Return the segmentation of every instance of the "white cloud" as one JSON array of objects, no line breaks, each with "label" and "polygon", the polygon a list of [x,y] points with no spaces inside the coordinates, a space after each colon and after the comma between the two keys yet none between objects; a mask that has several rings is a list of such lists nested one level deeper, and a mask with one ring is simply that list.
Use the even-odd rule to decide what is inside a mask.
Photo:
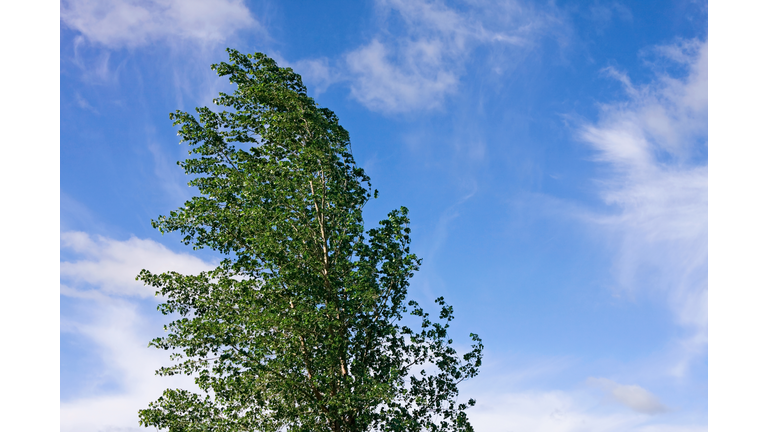
[{"label": "white cloud", "polygon": [[[83,432],[113,430],[139,430],[137,412],[159,397],[166,387],[194,389],[193,380],[187,376],[157,377],[153,372],[161,366],[169,364],[168,352],[146,347],[148,341],[161,333],[160,328],[148,329],[147,323],[156,321],[143,314],[136,303],[107,296],[97,296],[94,301],[81,300],[81,304],[91,306],[89,316],[79,316],[74,320],[63,319],[62,331],[77,334],[88,339],[92,343],[104,369],[90,371],[89,376],[79,383],[88,390],[86,396],[62,402],[60,407],[61,431]],[[117,389],[110,392],[94,390],[97,384],[105,381],[116,383]]]},{"label": "white cloud", "polygon": [[477,399],[477,405],[466,411],[476,431],[493,432],[648,432],[653,431],[682,432],[707,431],[707,412],[668,409],[650,392],[636,385],[623,385],[604,378],[590,378],[572,387],[562,380],[563,374],[573,377],[581,361],[575,358],[513,357],[502,357],[489,353],[490,358],[484,359],[484,370],[478,378],[462,383],[460,401],[471,397]]},{"label": "white cloud", "polygon": [[618,412],[606,408],[587,393],[576,391],[572,392],[556,391],[526,391],[482,394],[478,396],[477,406],[470,409],[468,415],[475,430],[489,432],[647,432],[655,431],[676,432],[703,432],[707,430],[706,425],[700,426],[690,419],[658,419],[645,414],[622,411]]},{"label": "white cloud", "polygon": [[61,278],[73,286],[85,283],[95,287],[101,294],[112,295],[151,297],[155,294],[153,289],[134,279],[143,268],[157,273],[172,270],[185,274],[195,274],[211,269],[216,265],[188,254],[174,253],[162,245],[151,240],[144,240],[133,237],[123,242],[100,236],[92,236],[82,232],[63,232],[61,236],[61,249],[71,251],[85,257],[80,260],[72,262],[66,261],[60,263]]},{"label": "white cloud", "polygon": [[[122,241],[76,232],[62,233],[62,250],[82,255],[82,261],[62,262],[62,294],[77,305],[74,309],[63,309],[61,326],[62,334],[74,334],[89,340],[101,366],[99,370],[91,370],[81,383],[82,395],[61,402],[61,432],[139,431],[137,412],[159,396],[165,388],[184,388],[195,391],[195,385],[188,376],[160,377],[154,375],[154,370],[169,363],[168,352],[147,348],[147,341],[159,334],[162,319],[145,299],[152,291],[135,287],[133,278],[141,266],[156,271],[173,269],[185,273],[196,273],[214,266],[187,254],[174,253],[156,242],[134,238]],[[466,393],[476,395],[480,403],[468,412],[476,430],[507,432],[514,431],[544,432],[703,432],[707,427],[680,426],[655,420],[644,414],[606,409],[587,393],[559,391],[488,392],[499,385],[497,378],[494,385],[471,383],[475,389]],[[642,413],[654,410],[653,396],[638,387],[620,385],[604,379],[595,382],[608,387],[617,400]],[[537,376],[561,369],[563,359],[538,363],[534,369],[507,376],[504,386],[528,380],[518,374]],[[103,383],[113,383],[112,390],[103,390]]]},{"label": "white cloud", "polygon": [[658,414],[666,411],[669,409],[661,403],[655,395],[643,388],[637,385],[622,385],[606,378],[595,378],[591,377],[586,381],[590,384],[599,387],[604,391],[615,401],[637,412],[647,414]]},{"label": "white cloud", "polygon": [[192,40],[205,43],[209,42],[220,43],[237,31],[246,28],[258,28],[259,26],[242,0],[63,0],[61,6],[61,19],[65,25],[80,32],[89,40],[112,48],[141,46],[159,40]]},{"label": "white cloud", "polygon": [[[388,112],[404,112],[419,109],[432,109],[440,106],[445,96],[455,92],[469,55],[474,48],[482,44],[502,44],[506,46],[520,46],[529,45],[533,36],[551,20],[551,16],[523,7],[517,2],[488,3],[472,1],[461,13],[439,1],[413,0],[380,0],[378,5],[384,25],[378,35],[368,43],[346,54],[346,65],[351,74],[351,95],[370,109]],[[389,27],[403,25],[403,30],[389,31]],[[392,37],[395,33],[403,36]]]},{"label": "white cloud", "polygon": [[[162,318],[154,309],[154,303],[148,308],[145,298],[153,296],[154,290],[134,280],[141,268],[156,272],[172,270],[188,274],[194,274],[213,268],[213,264],[187,254],[175,253],[158,243],[133,237],[124,241],[78,232],[63,232],[61,236],[62,250],[79,255],[83,258],[73,262],[65,261],[61,263],[61,293],[72,307],[62,310],[61,332],[65,334],[74,334],[89,341],[92,349],[97,355],[102,368],[90,371],[80,382],[81,395],[61,403],[61,430],[75,432],[144,430],[138,427],[137,411],[161,395],[164,388],[179,387],[194,390],[193,380],[188,377],[160,377],[153,375],[156,369],[169,363],[168,352],[146,347],[149,341],[161,333]],[[112,383],[116,389],[108,391],[99,389],[103,383]]]},{"label": "white cloud", "polygon": [[444,95],[455,90],[458,80],[456,72],[447,67],[443,68],[441,64],[426,65],[419,61],[407,68],[393,64],[388,58],[389,54],[387,47],[377,40],[375,40],[368,45],[348,55],[347,59],[351,72],[357,76],[351,88],[351,95],[370,109],[386,111],[406,111],[417,108],[431,109],[439,106]]},{"label": "white cloud", "polygon": [[[681,345],[686,354],[682,357],[691,358],[701,352],[707,341],[708,186],[707,141],[708,108],[707,87],[707,42],[687,41],[670,46],[659,47],[654,51],[665,60],[675,62],[687,71],[681,79],[660,72],[655,81],[645,86],[634,85],[628,76],[610,68],[606,72],[623,83],[629,98],[626,102],[603,105],[598,123],[584,125],[578,135],[595,150],[595,159],[609,167],[612,175],[599,184],[603,200],[618,210],[612,216],[593,217],[593,222],[600,224],[616,236],[617,252],[614,268],[620,288],[631,291],[643,286],[667,296],[680,324],[693,330],[693,335]],[[675,373],[684,374],[686,359],[676,369]]]}]

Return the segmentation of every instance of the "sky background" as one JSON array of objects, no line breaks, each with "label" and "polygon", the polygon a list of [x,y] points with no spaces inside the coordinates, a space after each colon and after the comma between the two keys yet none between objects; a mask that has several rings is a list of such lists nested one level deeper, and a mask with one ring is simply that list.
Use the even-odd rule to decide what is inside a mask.
[{"label": "sky background", "polygon": [[362,2],[106,1],[74,0],[60,3],[60,394],[62,431],[139,431],[136,413],[168,387],[190,387],[190,379],[155,378],[153,371],[168,362],[167,354],[146,347],[149,340],[163,332],[154,291],[133,280],[141,269],[195,273],[215,266],[217,255],[184,247],[176,235],[159,235],[149,221],[180,206],[194,194],[176,161],[187,157],[167,113],[209,105],[219,91],[232,91],[227,81],[216,77],[209,65],[227,59],[225,48],[265,53],[300,73],[317,103],[334,111],[350,134],[354,156],[381,195],[365,207],[366,224],[372,226],[400,205],[411,209],[414,252],[425,260],[412,282],[410,295],[424,305],[441,295],[456,309],[452,336],[466,347],[469,332],[479,333],[487,349],[480,375],[463,387],[461,397],[479,400],[468,413],[477,432],[654,431],[706,431],[708,407],[708,3],[691,1],[428,2],[415,0]]}]

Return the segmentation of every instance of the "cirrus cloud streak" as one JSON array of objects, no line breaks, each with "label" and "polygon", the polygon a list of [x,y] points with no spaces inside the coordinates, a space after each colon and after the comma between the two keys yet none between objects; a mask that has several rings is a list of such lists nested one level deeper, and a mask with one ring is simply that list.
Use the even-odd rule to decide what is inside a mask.
[{"label": "cirrus cloud streak", "polygon": [[603,105],[598,122],[584,124],[577,135],[594,150],[594,159],[608,168],[610,174],[598,183],[600,194],[605,203],[615,210],[611,215],[590,216],[591,221],[612,234],[616,247],[616,256],[613,269],[619,288],[632,293],[641,288],[666,296],[679,324],[691,330],[693,334],[680,344],[685,353],[673,372],[682,375],[690,358],[701,353],[707,341],[708,198],[707,132],[708,116],[708,42],[692,40],[655,48],[653,52],[661,61],[670,62],[685,71],[682,77],[675,77],[660,72],[652,83],[642,86],[634,85],[628,76],[612,68],[605,69],[605,73],[621,82],[629,98],[625,101]]}]

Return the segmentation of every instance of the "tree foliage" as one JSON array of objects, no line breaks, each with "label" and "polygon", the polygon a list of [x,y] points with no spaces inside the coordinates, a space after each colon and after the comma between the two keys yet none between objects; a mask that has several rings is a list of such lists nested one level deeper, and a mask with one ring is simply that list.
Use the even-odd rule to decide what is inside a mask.
[{"label": "tree foliage", "polygon": [[[477,374],[481,361],[482,343],[473,333],[471,351],[459,356],[447,333],[453,310],[439,297],[440,317],[435,321],[415,302],[406,298],[409,280],[422,262],[409,249],[408,209],[393,210],[375,229],[364,230],[362,209],[371,196],[369,179],[353,160],[348,135],[332,111],[316,106],[297,74],[260,53],[246,55],[228,49],[230,60],[211,67],[237,87],[231,95],[222,93],[213,102],[224,109],[197,108],[197,116],[179,111],[171,114],[183,141],[191,145],[190,158],[179,163],[200,193],[177,210],[152,222],[161,232],[180,232],[186,245],[218,251],[224,257],[216,269],[196,275],[141,272],[138,278],[166,299],[157,309],[178,318],[166,326],[167,336],[154,339],[149,345],[172,352],[173,364],[156,371],[161,375],[193,375],[200,392],[170,389],[139,413],[140,424],[175,431],[473,431],[464,410],[475,402],[457,403],[458,383]],[[405,316],[413,314],[418,324],[412,328],[402,323]]]}]

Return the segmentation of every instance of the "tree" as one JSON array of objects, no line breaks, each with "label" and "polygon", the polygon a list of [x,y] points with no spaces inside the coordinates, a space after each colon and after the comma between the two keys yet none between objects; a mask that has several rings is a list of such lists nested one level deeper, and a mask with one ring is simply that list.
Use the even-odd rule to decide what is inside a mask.
[{"label": "tree", "polygon": [[[150,341],[150,346],[172,351],[173,365],[157,370],[158,375],[193,375],[200,392],[170,389],[139,413],[140,424],[174,431],[473,431],[464,411],[475,402],[457,403],[458,383],[477,374],[481,361],[482,342],[474,333],[472,350],[460,357],[447,334],[453,311],[441,296],[439,319],[434,322],[416,302],[406,300],[409,280],[422,262],[409,250],[408,209],[393,210],[376,228],[364,231],[362,208],[371,197],[369,177],[353,162],[348,135],[332,111],[319,107],[308,95],[299,75],[262,54],[245,55],[229,49],[229,61],[211,66],[221,76],[227,76],[237,87],[231,95],[222,93],[213,102],[225,109],[218,112],[198,107],[196,116],[180,111],[170,114],[183,140],[191,146],[190,158],[179,163],[200,193],[176,211],[151,222],[160,232],[180,232],[186,245],[218,251],[224,257],[216,269],[196,275],[183,275],[172,271],[156,275],[144,270],[137,277],[167,299],[157,307],[164,314],[176,314],[165,335]],[[403,322],[417,320],[414,329]]]}]

